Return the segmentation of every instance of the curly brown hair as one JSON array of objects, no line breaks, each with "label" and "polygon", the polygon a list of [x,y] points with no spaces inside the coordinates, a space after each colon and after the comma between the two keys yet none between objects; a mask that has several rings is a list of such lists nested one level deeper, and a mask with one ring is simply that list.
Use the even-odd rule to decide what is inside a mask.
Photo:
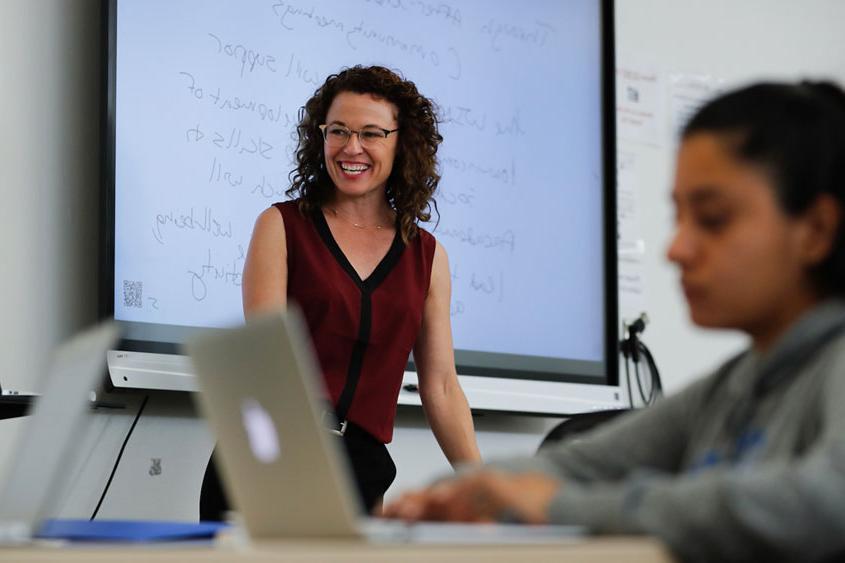
[{"label": "curly brown hair", "polygon": [[329,76],[300,111],[300,120],[297,128],[298,144],[296,152],[297,167],[290,173],[291,186],[285,193],[291,198],[300,198],[300,208],[303,213],[310,213],[320,208],[332,195],[334,187],[326,169],[323,149],[324,139],[318,126],[324,123],[329,109],[335,97],[342,92],[369,94],[392,103],[399,109],[398,124],[399,131],[395,160],[386,186],[387,202],[396,213],[401,236],[406,243],[417,234],[418,222],[430,221],[432,206],[437,213],[437,206],[433,195],[440,181],[436,153],[442,138],[438,130],[438,122],[434,104],[419,93],[414,83],[384,67],[358,65]]}]

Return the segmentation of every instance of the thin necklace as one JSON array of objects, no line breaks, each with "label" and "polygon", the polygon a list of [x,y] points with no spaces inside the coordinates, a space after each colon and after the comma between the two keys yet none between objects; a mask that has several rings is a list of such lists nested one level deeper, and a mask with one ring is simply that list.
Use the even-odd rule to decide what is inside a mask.
[{"label": "thin necklace", "polygon": [[339,218],[350,224],[354,227],[360,229],[374,228],[380,230],[381,230],[387,227],[380,224],[376,224],[371,226],[358,223],[348,218],[341,214],[334,208],[328,206],[328,208],[336,218]]}]

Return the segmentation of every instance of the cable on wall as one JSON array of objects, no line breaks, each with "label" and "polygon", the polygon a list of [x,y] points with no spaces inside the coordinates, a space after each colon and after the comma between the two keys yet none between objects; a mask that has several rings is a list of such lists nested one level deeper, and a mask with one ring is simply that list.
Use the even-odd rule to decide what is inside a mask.
[{"label": "cable on wall", "polygon": [[634,377],[641,403],[646,406],[653,404],[663,393],[662,383],[656,363],[652,354],[645,344],[640,340],[639,335],[643,333],[649,321],[647,314],[643,312],[632,324],[623,324],[623,333],[627,333],[627,337],[620,342],[620,349],[624,358],[625,373],[630,407],[634,409],[634,400],[629,363],[633,363]]},{"label": "cable on wall", "polygon": [[110,475],[107,481],[103,491],[90,519],[90,520],[94,520],[105,498],[113,479],[127,444],[147,403],[149,396],[145,395],[137,413],[126,435],[115,462]]}]

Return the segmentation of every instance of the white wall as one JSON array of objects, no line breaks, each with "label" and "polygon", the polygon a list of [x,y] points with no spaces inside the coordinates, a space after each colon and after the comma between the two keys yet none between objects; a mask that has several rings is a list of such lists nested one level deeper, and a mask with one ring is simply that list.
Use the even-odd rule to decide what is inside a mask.
[{"label": "white wall", "polygon": [[724,79],[724,86],[728,88],[753,80],[770,79],[828,78],[845,85],[845,35],[841,32],[845,19],[845,3],[838,0],[617,0],[617,64],[653,70],[662,82],[662,118],[658,119],[658,147],[620,141],[620,145],[632,150],[637,158],[637,182],[640,189],[642,237],[645,243],[645,301],[652,322],[643,337],[656,356],[668,390],[673,391],[706,372],[746,342],[740,335],[698,330],[689,323],[674,269],[664,260],[664,249],[671,235],[673,211],[669,199],[674,165],[675,137],[669,117],[671,113],[671,77],[680,73]]},{"label": "white wall", "polygon": [[[34,375],[44,367],[45,353],[60,340],[96,318],[98,236],[100,45],[99,2],[95,0],[3,0],[0,4],[0,126],[0,238],[3,242],[3,274],[0,278],[0,297],[4,320],[0,329],[0,383],[9,388],[31,389]],[[728,84],[759,77],[831,76],[845,83],[845,37],[840,30],[845,19],[845,3],[838,0],[617,0],[618,54],[621,62],[649,65],[663,78],[661,89],[668,90],[670,73],[708,74],[726,79]],[[658,146],[630,146],[638,157],[637,178],[640,188],[641,235],[644,242],[645,305],[653,321],[645,335],[663,371],[667,389],[674,390],[704,372],[743,342],[735,335],[702,334],[689,325],[674,273],[663,259],[663,247],[670,234],[672,212],[668,202],[674,144],[668,120],[662,120]],[[415,484],[447,467],[429,432],[424,431],[419,413],[402,413],[393,450],[401,473],[398,487]],[[480,439],[484,455],[532,451],[553,421],[546,419],[491,416],[479,419]],[[11,452],[11,441],[19,425],[15,421],[0,422],[0,471]]]},{"label": "white wall", "polygon": [[[38,0],[3,0],[0,4],[0,160],[0,239],[2,243],[2,274],[0,278],[0,310],[4,316],[0,329],[0,383],[5,388],[32,390],[34,374],[42,371],[50,349],[63,338],[96,319],[99,156],[99,68],[100,47],[99,2],[95,0]],[[0,421],[0,469],[11,452],[11,441],[19,425],[17,421]]]}]

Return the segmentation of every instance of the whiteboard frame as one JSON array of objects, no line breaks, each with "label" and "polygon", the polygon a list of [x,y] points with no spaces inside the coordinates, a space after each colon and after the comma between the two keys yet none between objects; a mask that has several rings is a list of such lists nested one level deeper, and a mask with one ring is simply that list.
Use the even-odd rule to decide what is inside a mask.
[{"label": "whiteboard frame", "polygon": [[[485,373],[485,368],[457,366],[460,381],[472,409],[477,410],[554,415],[565,415],[597,410],[618,408],[624,404],[618,373],[618,301],[616,192],[615,71],[615,20],[613,0],[587,0],[600,2],[602,14],[602,127],[604,178],[603,198],[604,202],[605,345],[604,380],[586,383],[584,376],[561,374],[560,381],[497,377],[495,372]],[[119,0],[103,0],[104,89],[102,130],[103,150],[103,168],[101,182],[101,237],[103,253],[100,260],[99,312],[101,318],[112,318],[114,313],[115,221],[116,10]],[[180,354],[179,343],[124,339],[108,355],[110,383],[115,387],[194,392],[196,388],[189,360]],[[419,405],[419,395],[411,390],[416,384],[416,372],[406,370],[398,404]]]}]

